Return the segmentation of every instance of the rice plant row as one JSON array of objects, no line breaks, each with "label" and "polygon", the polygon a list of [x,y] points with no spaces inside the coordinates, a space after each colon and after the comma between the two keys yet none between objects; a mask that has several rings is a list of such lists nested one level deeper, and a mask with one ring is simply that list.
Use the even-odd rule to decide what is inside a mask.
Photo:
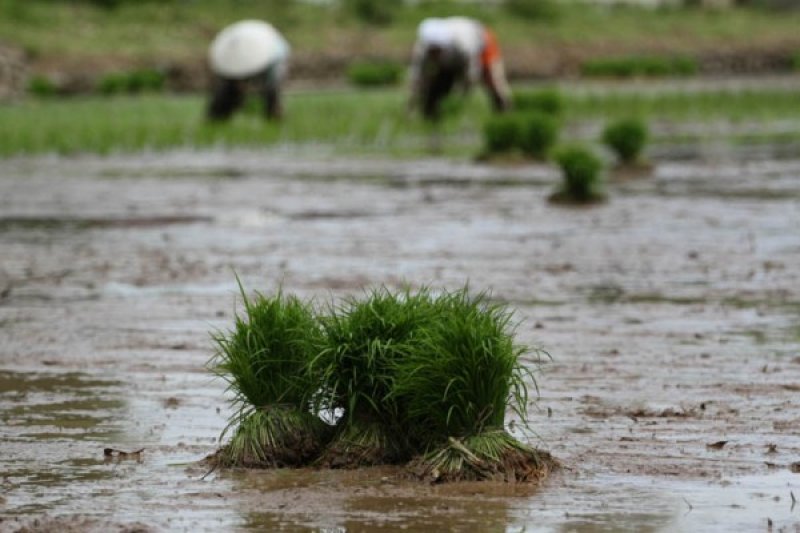
[{"label": "rice plant row", "polygon": [[506,429],[509,412],[526,428],[530,387],[536,388],[534,373],[546,353],[517,343],[511,310],[490,300],[486,293],[471,294],[466,287],[455,291],[373,289],[365,294],[322,306],[285,294],[247,296],[242,289],[244,312],[237,316],[232,330],[214,333],[216,351],[208,366],[227,383],[235,410],[221,438],[231,437],[211,459],[217,466],[270,468],[307,466],[345,468],[386,464],[405,464],[412,475],[432,481],[476,480],[537,481],[558,465],[549,454],[517,440]]}]

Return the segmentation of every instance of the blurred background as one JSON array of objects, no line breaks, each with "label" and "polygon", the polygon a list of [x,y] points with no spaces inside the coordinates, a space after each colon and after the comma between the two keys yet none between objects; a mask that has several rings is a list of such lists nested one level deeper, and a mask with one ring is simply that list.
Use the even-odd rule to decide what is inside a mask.
[{"label": "blurred background", "polygon": [[[794,76],[800,72],[800,3],[793,0],[588,1],[540,0],[465,1],[447,0],[0,0],[0,100],[0,154],[52,152],[107,152],[179,146],[321,143],[342,149],[412,156],[431,151],[425,124],[405,114],[407,70],[418,23],[427,16],[467,15],[483,21],[498,34],[510,82],[517,90],[544,85],[561,89],[566,101],[564,123],[575,138],[597,135],[595,122],[633,113],[653,121],[653,141],[696,141],[708,138],[791,141],[799,134],[800,96]],[[204,98],[210,81],[206,57],[209,42],[224,26],[246,17],[267,20],[282,32],[292,46],[286,108],[289,119],[280,125],[262,123],[256,110],[220,128],[203,123]],[[484,97],[476,90],[464,105],[457,106],[438,130],[445,140],[435,145],[446,153],[469,156],[481,150],[480,131],[489,109]],[[715,120],[714,127],[674,126],[688,120]]]}]

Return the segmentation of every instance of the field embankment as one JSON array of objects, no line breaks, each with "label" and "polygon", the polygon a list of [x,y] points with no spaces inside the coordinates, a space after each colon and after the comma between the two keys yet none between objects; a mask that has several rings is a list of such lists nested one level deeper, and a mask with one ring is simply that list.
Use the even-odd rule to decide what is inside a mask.
[{"label": "field embankment", "polygon": [[559,5],[551,15],[526,19],[495,5],[458,5],[451,2],[429,2],[399,10],[389,25],[369,25],[336,7],[277,1],[248,2],[199,0],[192,2],[130,2],[111,9],[95,7],[90,3],[4,0],[0,28],[3,43],[25,53],[29,74],[50,80],[62,92],[88,92],[95,88],[100,77],[108,72],[154,67],[165,72],[170,90],[197,90],[206,86],[205,49],[215,33],[224,25],[243,18],[265,18],[280,27],[294,47],[292,79],[317,82],[342,79],[347,64],[356,58],[380,58],[407,63],[418,23],[424,16],[464,14],[484,20],[500,34],[511,79],[549,78],[580,75],[586,63],[601,58],[637,55],[689,57],[699,73],[752,73],[786,71],[796,68],[800,42],[800,12],[736,8],[724,9],[613,7],[593,5]]}]

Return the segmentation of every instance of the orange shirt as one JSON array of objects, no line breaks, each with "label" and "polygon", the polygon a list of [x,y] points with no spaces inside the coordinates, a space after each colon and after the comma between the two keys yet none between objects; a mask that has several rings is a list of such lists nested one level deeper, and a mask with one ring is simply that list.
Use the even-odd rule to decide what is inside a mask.
[{"label": "orange shirt", "polygon": [[498,42],[493,32],[488,29],[484,29],[484,47],[481,56],[481,63],[483,67],[488,67],[495,62],[501,60],[501,54]]}]

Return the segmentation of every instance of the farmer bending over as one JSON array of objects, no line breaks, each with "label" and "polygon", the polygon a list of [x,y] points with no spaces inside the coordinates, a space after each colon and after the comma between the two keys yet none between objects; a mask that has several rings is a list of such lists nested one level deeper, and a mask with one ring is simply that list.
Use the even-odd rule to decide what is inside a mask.
[{"label": "farmer bending over", "polygon": [[280,118],[282,112],[280,98],[281,85],[286,74],[290,49],[288,43],[274,27],[267,23],[256,20],[244,20],[228,26],[217,35],[211,44],[209,51],[209,64],[214,77],[211,98],[207,111],[209,119],[216,120],[228,119],[234,111],[243,104],[247,88],[252,86],[259,92],[264,104],[264,112],[268,118]]},{"label": "farmer bending over", "polygon": [[431,18],[423,20],[418,29],[418,38],[413,50],[410,75],[411,87],[410,108],[419,107],[425,119],[434,120],[439,119],[441,103],[457,84],[465,95],[474,83],[482,82],[487,91],[495,111],[502,111],[510,108],[511,98],[498,43],[493,33],[476,20],[463,17]]}]

